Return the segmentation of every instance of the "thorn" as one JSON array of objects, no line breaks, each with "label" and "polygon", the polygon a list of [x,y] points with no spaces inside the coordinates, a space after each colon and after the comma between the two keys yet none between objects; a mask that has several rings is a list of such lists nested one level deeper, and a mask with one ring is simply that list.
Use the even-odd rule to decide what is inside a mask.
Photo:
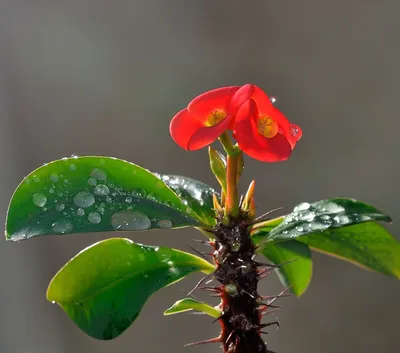
[{"label": "thorn", "polygon": [[248,214],[249,219],[253,219],[255,218],[256,210],[255,201],[253,196],[250,201],[249,209]]},{"label": "thorn", "polygon": [[219,337],[218,337],[210,339],[201,341],[189,343],[184,345],[184,347],[194,346],[203,344],[212,343],[216,343],[221,342],[221,338]]},{"label": "thorn", "polygon": [[268,334],[268,332],[264,331],[258,331],[263,334]]},{"label": "thorn", "polygon": [[261,324],[259,325],[259,329],[265,328],[273,325],[276,325],[278,329],[280,326],[280,325],[278,321],[273,321],[275,322],[264,323],[266,324]]},{"label": "thorn", "polygon": [[252,294],[247,291],[243,289],[241,291],[248,295],[249,296],[254,299],[255,298]]},{"label": "thorn", "polygon": [[[292,294],[284,294],[293,286],[288,286],[276,296],[267,302],[268,306],[269,305],[273,303],[278,299],[284,297],[289,297],[294,295]],[[266,299],[268,298],[264,298],[262,299]]]},{"label": "thorn", "polygon": [[282,265],[278,265],[266,263],[258,262],[254,262],[254,264],[258,267],[265,267],[278,268]]},{"label": "thorn", "polygon": [[201,290],[217,293],[221,293],[222,292],[222,288],[220,287],[204,286],[205,287],[200,287]]},{"label": "thorn", "polygon": [[199,287],[203,282],[204,281],[212,276],[208,275],[206,276],[199,280],[199,281],[192,290],[188,293],[187,292],[187,296],[190,296],[193,292],[199,288]]},{"label": "thorn", "polygon": [[280,308],[272,309],[273,310],[268,310],[268,307],[264,307],[266,308],[262,309],[263,312],[261,314],[263,317],[269,314],[276,312],[280,310]]},{"label": "thorn", "polygon": [[266,353],[276,353],[278,352],[267,350]]},{"label": "thorn", "polygon": [[249,186],[245,196],[242,203],[241,209],[246,212],[249,211],[250,203],[252,198],[253,198],[255,187],[255,180],[252,180]]},{"label": "thorn", "polygon": [[256,306],[264,306],[267,308],[263,310],[267,310],[269,308],[276,308],[281,309],[282,307],[283,306],[278,306],[270,305],[267,303],[261,302],[256,304],[258,305]]},{"label": "thorn", "polygon": [[204,255],[204,254],[208,254],[209,253],[204,253],[197,250],[191,246],[188,247],[198,255],[207,261],[210,260],[205,256]]},{"label": "thorn", "polygon": [[282,207],[281,207],[274,209],[273,209],[263,214],[256,218],[252,224],[249,225],[252,225],[261,221],[265,219],[264,218],[275,212],[285,209],[286,209],[286,206]]},{"label": "thorn", "polygon": [[[261,297],[264,301],[265,299],[270,300],[276,301],[278,299],[286,297],[291,297],[294,295],[292,294],[278,294],[280,295],[270,296],[261,296]],[[272,301],[268,301],[268,303],[272,303]]]},{"label": "thorn", "polygon": [[228,344],[230,340],[235,332],[235,330],[232,330],[232,331],[227,338],[225,342],[225,344]]},{"label": "thorn", "polygon": [[193,239],[193,241],[206,245],[210,246],[214,246],[215,244],[215,242],[214,241],[210,241],[195,239]]}]

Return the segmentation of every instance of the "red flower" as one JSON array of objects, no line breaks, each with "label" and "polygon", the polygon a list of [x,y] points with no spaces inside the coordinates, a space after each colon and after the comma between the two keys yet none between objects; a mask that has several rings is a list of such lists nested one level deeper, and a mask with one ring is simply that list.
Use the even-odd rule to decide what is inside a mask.
[{"label": "red flower", "polygon": [[239,90],[240,86],[232,86],[215,89],[202,94],[191,101],[186,109],[183,109],[174,116],[170,124],[170,133],[175,142],[184,149],[189,150],[196,150],[205,147],[217,139],[222,133],[228,129],[232,129],[236,112],[240,107],[243,102],[250,97],[243,95],[243,89],[240,94],[234,94]]},{"label": "red flower", "polygon": [[286,160],[290,155],[296,143],[302,137],[302,131],[297,125],[291,124],[283,114],[279,110],[275,108],[267,95],[259,88],[253,85],[245,85],[239,89],[248,92],[252,92],[249,99],[243,103],[237,112],[234,127],[234,135],[240,147],[246,154],[255,159],[266,162],[274,162]]},{"label": "red flower", "polygon": [[259,88],[254,85],[247,84],[241,87],[237,86],[225,87],[209,91],[197,97],[190,102],[187,108],[182,110],[175,115],[170,124],[170,132],[173,139],[178,145],[187,150],[196,150],[206,146],[213,142],[224,132],[229,129],[234,131],[234,136],[243,152],[260,161],[273,162],[285,160],[289,157],[296,143],[301,137],[302,133],[299,127],[290,123],[282,113],[274,107],[268,96]]}]

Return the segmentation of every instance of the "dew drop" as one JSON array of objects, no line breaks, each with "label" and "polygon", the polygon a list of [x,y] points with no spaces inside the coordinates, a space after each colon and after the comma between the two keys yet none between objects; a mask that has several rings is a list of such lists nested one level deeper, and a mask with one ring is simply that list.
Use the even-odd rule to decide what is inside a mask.
[{"label": "dew drop", "polygon": [[53,194],[55,192],[54,188],[50,188],[49,191],[50,194]]},{"label": "dew drop", "polygon": [[65,209],[65,205],[61,203],[59,204],[57,204],[55,208],[56,211],[61,212]]},{"label": "dew drop", "polygon": [[296,231],[301,232],[305,231],[303,230],[305,229],[301,226],[296,226]]},{"label": "dew drop", "polygon": [[82,216],[86,213],[85,212],[83,208],[78,208],[76,212],[76,215],[78,216]]},{"label": "dew drop", "polygon": [[95,199],[94,195],[86,191],[82,191],[78,193],[77,193],[74,198],[74,202],[76,206],[84,208],[88,207],[94,204],[95,200]]},{"label": "dew drop", "polygon": [[169,220],[159,220],[157,224],[159,228],[162,228],[167,229],[172,227],[172,222]]},{"label": "dew drop", "polygon": [[56,221],[56,222],[52,224],[52,230],[57,233],[61,234],[65,234],[69,232],[73,229],[73,225],[69,221],[63,220],[59,220],[61,221]]},{"label": "dew drop", "polygon": [[141,213],[132,211],[125,211],[114,214],[110,222],[115,230],[140,230],[149,229],[151,226],[151,222],[149,218],[145,215]]},{"label": "dew drop", "polygon": [[90,212],[88,216],[88,218],[89,222],[93,224],[97,224],[101,222],[101,215],[97,212]]},{"label": "dew drop", "polygon": [[236,252],[240,250],[241,246],[240,242],[238,241],[234,241],[232,245],[232,251]]},{"label": "dew drop", "polygon": [[34,176],[33,177],[34,182],[39,183],[41,181],[41,177],[36,175]]},{"label": "dew drop", "polygon": [[309,203],[305,202],[304,202],[302,203],[301,203],[295,207],[293,211],[295,212],[299,212],[308,210],[309,209],[311,205]]},{"label": "dew drop", "polygon": [[76,169],[76,165],[74,164],[70,164],[69,168],[70,168],[71,171],[75,171]]},{"label": "dew drop", "polygon": [[125,202],[127,203],[131,203],[132,201],[132,197],[126,197]]},{"label": "dew drop", "polygon": [[67,184],[69,183],[69,180],[68,179],[64,179],[64,183]]},{"label": "dew drop", "polygon": [[112,198],[108,196],[107,196],[105,200],[107,203],[112,203]]},{"label": "dew drop", "polygon": [[101,169],[97,168],[94,168],[91,173],[91,176],[95,178],[99,181],[105,181],[107,179],[107,175],[106,172]]},{"label": "dew drop", "polygon": [[39,207],[43,207],[46,203],[47,201],[47,197],[42,193],[35,193],[32,198],[32,200],[35,205]]},{"label": "dew drop", "polygon": [[314,220],[315,218],[315,214],[312,212],[307,212],[301,215],[301,219],[304,221],[310,222]]},{"label": "dew drop", "polygon": [[293,124],[291,126],[291,135],[297,140],[299,140],[302,136],[302,132],[301,130],[297,125]]},{"label": "dew drop", "polygon": [[53,182],[57,182],[59,178],[58,174],[56,173],[51,173],[50,178],[51,181]]},{"label": "dew drop", "polygon": [[270,96],[269,98],[271,103],[273,104],[276,103],[277,100],[275,96]]},{"label": "dew drop", "polygon": [[92,186],[96,186],[97,184],[97,179],[93,177],[90,177],[88,180],[88,184]]},{"label": "dew drop", "polygon": [[98,184],[94,189],[94,194],[100,196],[107,196],[110,192],[109,188],[105,185],[103,184]]}]

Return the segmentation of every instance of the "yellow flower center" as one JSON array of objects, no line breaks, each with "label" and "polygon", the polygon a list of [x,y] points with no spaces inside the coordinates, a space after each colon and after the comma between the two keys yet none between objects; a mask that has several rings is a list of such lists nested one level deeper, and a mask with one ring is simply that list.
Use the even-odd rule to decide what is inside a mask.
[{"label": "yellow flower center", "polygon": [[226,115],[224,112],[218,111],[216,110],[211,113],[206,122],[205,125],[209,127],[216,125],[222,121],[224,118],[225,120]]},{"label": "yellow flower center", "polygon": [[260,134],[265,137],[268,138],[272,138],[276,136],[278,134],[279,128],[278,124],[270,117],[260,117],[257,121],[257,128]]}]

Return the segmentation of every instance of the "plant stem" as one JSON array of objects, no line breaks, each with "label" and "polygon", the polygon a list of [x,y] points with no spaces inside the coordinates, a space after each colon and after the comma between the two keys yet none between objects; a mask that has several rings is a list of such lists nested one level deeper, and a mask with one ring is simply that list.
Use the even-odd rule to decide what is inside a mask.
[{"label": "plant stem", "polygon": [[225,206],[224,213],[224,224],[229,224],[231,218],[237,218],[239,215],[239,209],[238,186],[237,188],[238,180],[238,159],[241,152],[239,148],[233,146],[232,142],[227,132],[225,132],[220,136],[220,140],[227,154],[227,165],[226,178],[227,186]]}]

